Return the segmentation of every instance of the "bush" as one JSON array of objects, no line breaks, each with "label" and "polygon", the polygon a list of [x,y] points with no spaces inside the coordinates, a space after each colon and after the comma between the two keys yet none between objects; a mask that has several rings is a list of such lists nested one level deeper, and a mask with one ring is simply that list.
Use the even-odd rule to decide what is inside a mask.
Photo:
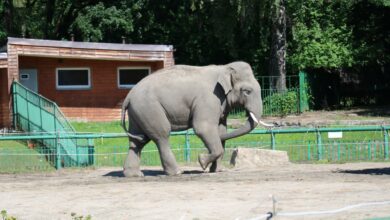
[{"label": "bush", "polygon": [[298,96],[296,91],[285,91],[287,92],[275,93],[265,98],[264,99],[263,103],[264,109],[264,114],[269,115],[289,115],[287,114],[297,113],[298,103]]},{"label": "bush", "polygon": [[6,210],[2,210],[0,213],[1,217],[2,220],[16,220],[16,218],[12,216],[9,216]]}]

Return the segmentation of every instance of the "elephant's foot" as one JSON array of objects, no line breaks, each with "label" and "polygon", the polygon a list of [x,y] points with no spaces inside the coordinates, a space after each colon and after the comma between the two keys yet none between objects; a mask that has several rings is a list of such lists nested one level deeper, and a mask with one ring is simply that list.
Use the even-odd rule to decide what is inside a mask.
[{"label": "elephant's foot", "polygon": [[221,166],[223,165],[219,163],[221,162],[213,162],[211,166],[210,167],[209,171],[210,173],[221,172],[225,172],[227,169],[223,166]]},{"label": "elephant's foot", "polygon": [[143,177],[144,175],[140,170],[128,169],[124,169],[123,173],[125,177]]},{"label": "elephant's foot", "polygon": [[177,176],[182,174],[184,172],[180,169],[175,169],[171,170],[165,170],[165,173],[170,176]]},{"label": "elephant's foot", "polygon": [[199,154],[198,159],[198,161],[201,166],[203,170],[206,170],[208,165],[210,164],[208,163],[206,158],[209,156],[204,154]]}]

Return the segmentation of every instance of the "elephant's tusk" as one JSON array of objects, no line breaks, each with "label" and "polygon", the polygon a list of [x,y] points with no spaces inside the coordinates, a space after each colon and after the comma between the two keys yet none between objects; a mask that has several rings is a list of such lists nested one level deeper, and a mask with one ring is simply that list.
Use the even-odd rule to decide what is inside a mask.
[{"label": "elephant's tusk", "polygon": [[266,127],[272,127],[275,125],[271,124],[268,124],[264,122],[263,123],[260,119],[259,121],[251,111],[250,114],[250,115],[253,120],[258,124],[260,124]]},{"label": "elephant's tusk", "polygon": [[255,121],[258,125],[259,123],[259,122],[255,115],[251,112],[250,111],[250,115],[253,121]]},{"label": "elephant's tusk", "polygon": [[262,125],[266,127],[272,127],[275,125],[271,124],[268,124],[264,122],[263,123],[260,119],[258,122]]}]

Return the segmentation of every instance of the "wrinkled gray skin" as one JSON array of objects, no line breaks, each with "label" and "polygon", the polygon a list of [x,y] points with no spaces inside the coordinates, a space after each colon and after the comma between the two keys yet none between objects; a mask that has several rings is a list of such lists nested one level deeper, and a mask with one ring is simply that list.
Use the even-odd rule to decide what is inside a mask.
[{"label": "wrinkled gray skin", "polygon": [[[225,140],[246,134],[256,127],[262,112],[262,104],[260,90],[260,86],[254,77],[251,67],[246,62],[234,62],[226,65],[217,66],[213,65],[201,67],[178,65],[157,71],[141,80],[129,93],[125,99],[122,108],[122,126],[129,135],[130,143],[129,151],[124,164],[124,176],[144,176],[140,170],[140,159],[142,148],[151,140],[155,142],[158,148],[163,168],[167,175],[177,175],[182,173],[178,166],[169,144],[169,136],[171,131],[180,131],[193,128],[195,133],[204,143],[210,154],[199,154],[199,162],[202,168],[206,169],[211,163],[210,172],[220,171],[220,160],[223,154]],[[228,111],[236,106],[242,106],[248,111],[248,119],[244,125],[230,133],[227,133],[226,122]],[[126,128],[125,117],[127,111],[129,119],[129,129]],[[251,111],[253,117],[249,116]]]}]

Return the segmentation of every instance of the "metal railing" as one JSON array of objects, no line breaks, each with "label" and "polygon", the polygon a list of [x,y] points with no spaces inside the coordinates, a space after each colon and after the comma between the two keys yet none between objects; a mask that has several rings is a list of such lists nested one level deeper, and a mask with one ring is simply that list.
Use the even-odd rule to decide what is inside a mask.
[{"label": "metal railing", "polygon": [[[272,89],[273,85],[275,85],[275,82],[281,77],[277,76],[257,76],[256,79],[258,80],[261,87],[261,88],[268,89]],[[289,88],[299,87],[299,75],[290,75],[286,76],[286,87]]]},{"label": "metal railing", "polygon": [[[390,126],[367,126],[365,127],[321,128],[303,128],[287,129],[255,130],[241,138],[233,139],[226,142],[224,162],[228,163],[233,149],[237,147],[245,147],[287,151],[291,162],[331,162],[368,161],[381,161],[389,159],[389,132]],[[126,134],[122,133],[81,134],[77,133],[58,133],[36,134],[32,133],[24,135],[0,135],[0,170],[4,172],[40,170],[48,170],[53,169],[53,164],[47,162],[53,159],[60,163],[63,156],[71,154],[68,152],[57,152],[41,146],[46,141],[76,139],[79,143],[84,142],[86,147],[84,151],[75,151],[70,156],[77,158],[86,157],[91,163],[77,163],[71,164],[79,167],[91,165],[99,167],[104,166],[122,166],[128,151],[128,140]],[[175,132],[171,134],[171,139],[175,139],[171,147],[178,163],[196,164],[198,154],[208,152],[203,144],[194,134],[192,130],[181,132]],[[142,153],[142,165],[160,165],[160,161],[157,147],[151,142],[144,149]],[[328,132],[343,132],[344,137],[340,139],[332,139],[327,137]],[[9,147],[13,145],[20,145],[20,147]],[[27,146],[33,142],[35,146]],[[69,146],[63,145],[64,150]],[[115,143],[109,141],[115,139]]]},{"label": "metal railing", "polygon": [[[13,100],[13,118],[15,127],[19,130],[34,133],[60,133],[75,134],[76,131],[63,114],[55,102],[53,102],[46,98],[30,90],[19,83],[14,81],[12,86]],[[90,164],[91,162],[89,158],[84,156],[72,156],[78,153],[85,152],[89,148],[78,143],[77,139],[70,138],[72,139],[41,139],[40,148],[47,148],[48,152],[54,153],[58,155],[51,162],[57,167],[65,166],[66,167],[81,164]]]}]

